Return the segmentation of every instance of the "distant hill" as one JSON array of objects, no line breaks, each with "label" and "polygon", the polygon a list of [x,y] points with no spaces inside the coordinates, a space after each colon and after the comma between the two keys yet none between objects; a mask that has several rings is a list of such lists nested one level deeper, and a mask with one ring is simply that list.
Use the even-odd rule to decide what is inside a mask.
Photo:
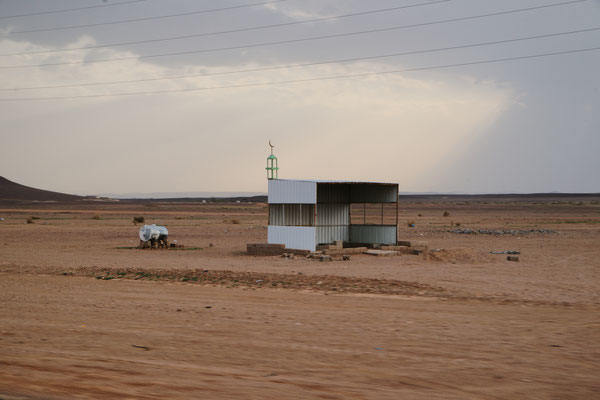
[{"label": "distant hill", "polygon": [[3,177],[0,177],[0,200],[5,201],[43,201],[66,202],[79,201],[85,199],[85,197],[38,189],[22,185],[11,181]]},{"label": "distant hill", "polygon": [[257,196],[249,196],[227,197],[186,197],[178,198],[180,197],[172,198],[140,198],[120,199],[120,201],[125,201],[135,203],[158,202],[183,203],[188,202],[220,202],[224,203],[237,202],[241,202],[264,203],[268,201],[268,195],[259,195]]},{"label": "distant hill", "polygon": [[102,197],[125,200],[135,199],[139,200],[146,199],[151,199],[155,200],[160,199],[201,199],[222,198],[235,199],[250,198],[258,196],[265,196],[268,194],[264,192],[140,192],[136,193],[101,193],[96,196]]}]

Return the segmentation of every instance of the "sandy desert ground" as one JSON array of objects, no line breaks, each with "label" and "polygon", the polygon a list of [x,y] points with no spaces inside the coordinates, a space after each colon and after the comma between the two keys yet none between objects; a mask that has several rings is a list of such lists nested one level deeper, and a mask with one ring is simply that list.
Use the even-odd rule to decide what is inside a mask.
[{"label": "sandy desert ground", "polygon": [[[266,242],[266,208],[265,204],[139,203],[64,203],[0,204],[0,317],[0,399],[66,399],[77,398],[162,399],[167,398],[242,399],[600,399],[600,198],[581,201],[503,201],[401,202],[399,239],[426,242],[437,251],[417,256],[379,257],[354,254],[350,260],[325,263],[303,258],[257,257],[244,255],[246,242]],[[184,250],[136,250],[138,225],[132,224],[133,215],[143,215],[148,223],[164,224]],[[526,231],[535,232],[497,235],[451,233],[463,228]],[[519,250],[520,262],[510,262],[490,251]],[[415,221],[416,228],[409,228],[405,221]]]}]

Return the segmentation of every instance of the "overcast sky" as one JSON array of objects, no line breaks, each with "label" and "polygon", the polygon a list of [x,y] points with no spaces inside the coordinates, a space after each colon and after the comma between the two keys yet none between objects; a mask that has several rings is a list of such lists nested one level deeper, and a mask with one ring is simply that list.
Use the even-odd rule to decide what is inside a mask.
[{"label": "overcast sky", "polygon": [[[398,182],[402,192],[520,193],[543,192],[600,192],[600,50],[587,50],[600,47],[600,1],[534,0],[289,0],[269,3],[265,0],[0,0],[0,176],[34,187],[77,194],[149,192],[266,192],[265,164],[271,138],[280,166],[280,178],[360,180]],[[532,39],[443,50],[452,47],[536,37]],[[108,24],[112,22],[187,13],[187,15]],[[563,52],[572,53],[530,58],[523,57]],[[521,59],[484,63],[509,58]]]}]

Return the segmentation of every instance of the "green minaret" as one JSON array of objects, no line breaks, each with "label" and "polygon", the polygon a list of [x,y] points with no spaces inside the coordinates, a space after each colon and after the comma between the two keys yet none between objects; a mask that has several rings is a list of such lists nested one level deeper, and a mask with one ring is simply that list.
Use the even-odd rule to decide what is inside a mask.
[{"label": "green minaret", "polygon": [[271,148],[271,154],[268,156],[267,161],[267,168],[266,166],[267,174],[267,178],[270,180],[274,179],[278,179],[278,169],[279,171],[277,157],[273,154],[273,150],[274,146],[272,145],[270,141],[269,140],[269,145]]}]

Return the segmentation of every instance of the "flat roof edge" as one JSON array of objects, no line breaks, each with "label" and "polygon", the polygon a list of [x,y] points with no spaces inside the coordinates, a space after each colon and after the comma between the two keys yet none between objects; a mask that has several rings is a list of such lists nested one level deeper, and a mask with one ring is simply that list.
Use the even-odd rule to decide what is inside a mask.
[{"label": "flat roof edge", "polygon": [[388,185],[399,185],[399,183],[393,182],[385,182],[363,181],[352,181],[330,180],[319,180],[297,179],[274,179],[272,181],[298,182],[303,182],[329,184],[365,184]]}]

